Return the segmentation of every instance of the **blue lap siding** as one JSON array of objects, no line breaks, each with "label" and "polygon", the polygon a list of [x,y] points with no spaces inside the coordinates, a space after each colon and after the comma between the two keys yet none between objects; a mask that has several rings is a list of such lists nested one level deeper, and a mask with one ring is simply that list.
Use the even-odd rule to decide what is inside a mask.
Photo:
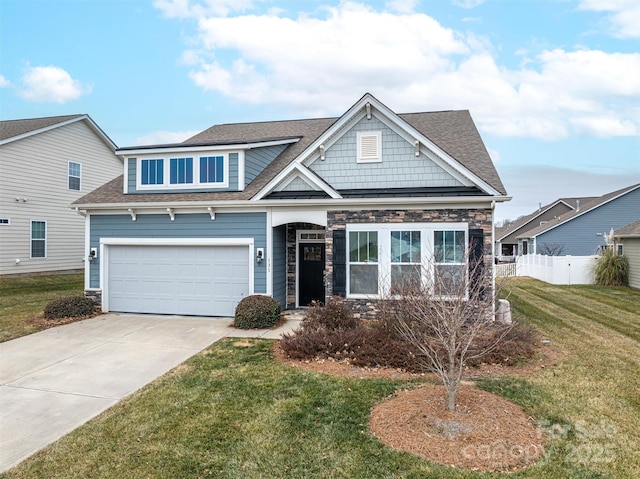
[{"label": "blue lap siding", "polygon": [[[135,222],[129,215],[91,215],[90,220],[90,247],[99,248],[101,238],[115,237],[122,238],[253,238],[255,248],[266,248],[266,213],[255,212],[253,213],[217,213],[213,221],[208,213],[202,214],[175,214],[175,220],[171,221],[168,214],[138,214]],[[266,293],[266,287],[267,261],[254,265],[254,293]],[[90,264],[90,288],[101,288],[99,281],[101,259]]]}]

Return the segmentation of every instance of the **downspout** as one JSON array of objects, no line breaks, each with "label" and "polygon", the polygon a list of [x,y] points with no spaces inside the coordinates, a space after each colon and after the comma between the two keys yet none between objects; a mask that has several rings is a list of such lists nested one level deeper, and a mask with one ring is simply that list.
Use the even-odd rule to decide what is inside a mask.
[{"label": "downspout", "polygon": [[495,249],[495,207],[496,203],[495,200],[492,200],[491,205],[492,215],[491,213],[492,221],[491,242],[493,255],[492,256],[492,312],[495,320],[496,314],[496,300],[495,302],[496,287],[495,283],[496,279]]}]

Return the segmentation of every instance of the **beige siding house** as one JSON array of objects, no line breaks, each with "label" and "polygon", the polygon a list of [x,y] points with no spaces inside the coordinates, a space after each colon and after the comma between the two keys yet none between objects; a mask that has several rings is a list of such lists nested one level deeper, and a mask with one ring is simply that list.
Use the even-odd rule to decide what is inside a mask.
[{"label": "beige siding house", "polygon": [[628,258],[629,266],[629,286],[640,289],[640,220],[637,221],[615,231],[614,232],[614,237],[617,251]]},{"label": "beige siding house", "polygon": [[88,252],[85,251],[85,218],[71,208],[71,203],[122,173],[123,169],[122,159],[115,155],[116,146],[88,115],[71,115],[67,116],[0,121],[0,275],[30,274],[45,272],[58,272],[82,269]]}]

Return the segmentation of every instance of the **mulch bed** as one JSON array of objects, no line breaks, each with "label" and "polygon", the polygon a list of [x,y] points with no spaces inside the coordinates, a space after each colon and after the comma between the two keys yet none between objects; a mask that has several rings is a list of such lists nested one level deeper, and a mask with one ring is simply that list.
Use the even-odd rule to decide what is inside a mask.
[{"label": "mulch bed", "polygon": [[[445,388],[441,385],[427,384],[414,389],[401,391],[392,397],[381,402],[372,409],[369,426],[372,433],[390,447],[412,453],[443,465],[481,471],[514,471],[535,463],[544,454],[544,438],[534,419],[527,416],[520,407],[494,394],[480,390],[467,381],[458,391],[456,399],[456,411],[452,412],[447,409]],[[403,380],[420,379],[439,381],[433,373],[417,374],[389,368],[363,368],[354,366],[345,360],[319,359],[302,361],[288,358],[276,342],[274,346],[274,357],[279,361],[292,367],[327,374],[360,378],[383,378]],[[514,376],[525,376],[550,366],[565,357],[566,353],[542,345],[537,359],[532,359],[520,366],[506,366],[490,364],[468,370],[467,378],[493,377],[505,375]]]}]

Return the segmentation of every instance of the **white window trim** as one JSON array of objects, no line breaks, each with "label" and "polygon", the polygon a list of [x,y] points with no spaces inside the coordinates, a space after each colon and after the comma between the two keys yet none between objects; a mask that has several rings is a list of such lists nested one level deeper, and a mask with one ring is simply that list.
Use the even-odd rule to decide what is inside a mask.
[{"label": "white window trim", "polygon": [[[136,158],[136,191],[160,190],[171,191],[175,190],[210,189],[220,189],[229,188],[229,152],[196,152],[197,154],[186,153],[179,155],[158,155]],[[208,157],[211,156],[223,156],[223,169],[224,181],[214,183],[200,182],[200,170],[199,165],[201,157]],[[170,161],[177,158],[193,158],[193,183],[170,184]],[[163,160],[163,184],[143,185],[141,181],[142,160]]]},{"label": "white window trim", "polygon": [[[69,191],[82,191],[82,165],[80,162],[74,161],[68,161],[67,174],[67,188]],[[79,176],[71,175],[70,171],[70,167],[71,163],[73,163],[79,165],[80,169]],[[79,180],[79,187],[77,190],[75,189],[69,188],[69,179],[71,178],[78,178]]]},{"label": "white window trim", "polygon": [[[361,131],[357,133],[357,154],[356,163],[378,163],[382,162],[382,131]],[[363,137],[369,137],[374,135],[376,138],[376,149],[377,155],[373,156],[364,156],[362,152],[362,143]]]},{"label": "white window trim", "polygon": [[[432,257],[434,250],[434,232],[442,230],[453,231],[465,231],[465,248],[468,247],[469,236],[468,231],[469,227],[468,223],[458,222],[454,223],[395,223],[347,224],[346,229],[347,242],[346,247],[346,297],[350,299],[381,299],[389,296],[391,285],[391,231],[421,231],[421,263],[423,267],[423,282],[428,282],[429,277],[433,278],[435,264]],[[350,246],[349,241],[349,233],[357,231],[376,231],[378,235],[378,294],[351,294],[350,289],[350,269],[351,263],[349,259]],[[449,297],[440,296],[445,299]]]},{"label": "white window trim", "polygon": [[[30,228],[29,252],[30,259],[37,260],[46,259],[48,252],[48,225],[46,220],[31,219],[29,224]],[[33,253],[32,242],[35,240],[44,240],[44,256],[40,257],[35,257],[31,254]],[[44,239],[38,238],[33,239],[33,223],[35,222],[44,223],[45,227],[45,235]]]}]

